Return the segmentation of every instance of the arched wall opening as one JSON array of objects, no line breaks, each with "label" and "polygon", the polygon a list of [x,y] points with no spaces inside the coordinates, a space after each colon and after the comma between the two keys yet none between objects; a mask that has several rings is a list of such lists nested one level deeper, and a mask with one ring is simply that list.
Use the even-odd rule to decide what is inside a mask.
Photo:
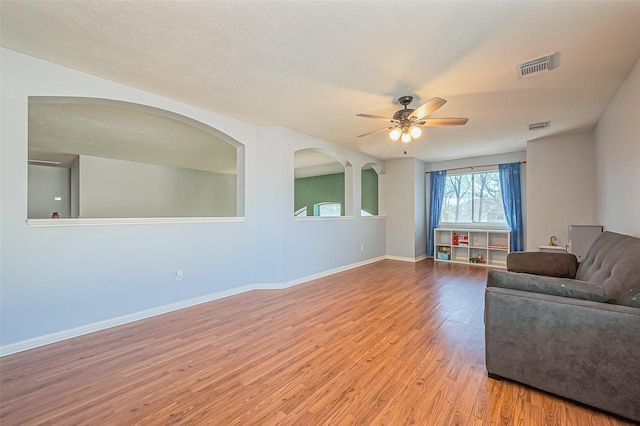
[{"label": "arched wall opening", "polygon": [[353,198],[351,188],[352,181],[351,164],[345,159],[333,152],[317,148],[305,148],[294,152],[294,216],[298,217],[309,216],[352,216],[352,202]]},{"label": "arched wall opening", "polygon": [[244,145],[226,134],[208,125],[180,114],[145,105],[107,99],[68,97],[28,97],[28,219],[63,218],[84,218],[236,217],[244,215],[245,196],[244,181]]},{"label": "arched wall opening", "polygon": [[379,165],[375,163],[367,163],[361,167],[361,216],[377,216],[379,213],[379,179],[378,179],[381,169]]}]

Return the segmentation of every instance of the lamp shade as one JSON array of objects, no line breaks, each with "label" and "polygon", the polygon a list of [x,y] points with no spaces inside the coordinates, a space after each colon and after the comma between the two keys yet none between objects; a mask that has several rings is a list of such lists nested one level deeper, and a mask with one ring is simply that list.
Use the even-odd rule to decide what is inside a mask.
[{"label": "lamp shade", "polygon": [[407,143],[411,142],[412,140],[411,134],[408,132],[403,132],[402,134],[401,141],[406,144]]},{"label": "lamp shade", "polygon": [[402,133],[400,129],[396,128],[393,128],[389,134],[390,139],[393,141],[397,141],[399,140]]},{"label": "lamp shade", "polygon": [[412,138],[415,139],[419,138],[422,134],[422,129],[419,127],[413,126],[415,127],[411,127],[410,132]]}]

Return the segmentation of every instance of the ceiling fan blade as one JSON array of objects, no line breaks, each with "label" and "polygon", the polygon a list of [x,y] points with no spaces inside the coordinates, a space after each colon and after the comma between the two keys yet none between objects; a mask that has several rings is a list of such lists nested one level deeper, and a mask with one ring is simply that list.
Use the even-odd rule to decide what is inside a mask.
[{"label": "ceiling fan blade", "polygon": [[412,117],[414,117],[420,121],[425,117],[436,111],[438,109],[442,107],[447,101],[441,98],[435,97],[428,101],[424,104],[414,110],[411,114]]},{"label": "ceiling fan blade", "polygon": [[421,121],[425,124],[415,124],[422,126],[450,126],[463,125],[467,123],[469,119],[467,118],[429,118]]},{"label": "ceiling fan blade", "polygon": [[389,126],[382,128],[371,131],[357,136],[357,137],[361,137],[366,136],[379,131],[384,130],[392,129],[392,128],[396,126]]},{"label": "ceiling fan blade", "polygon": [[393,119],[393,118],[367,114],[356,114],[356,116],[375,119],[384,120],[392,122],[398,122],[398,120]]}]

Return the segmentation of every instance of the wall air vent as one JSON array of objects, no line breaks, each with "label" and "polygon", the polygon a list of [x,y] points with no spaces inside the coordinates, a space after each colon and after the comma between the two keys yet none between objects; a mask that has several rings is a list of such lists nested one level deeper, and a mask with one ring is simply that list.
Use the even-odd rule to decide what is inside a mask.
[{"label": "wall air vent", "polygon": [[38,160],[36,159],[29,159],[28,162],[30,164],[50,165],[61,165],[61,162],[57,161]]},{"label": "wall air vent", "polygon": [[541,129],[546,128],[550,126],[550,121],[546,121],[542,122],[532,123],[528,124],[528,129],[529,131]]},{"label": "wall air vent", "polygon": [[548,55],[527,61],[518,65],[518,74],[519,78],[531,77],[550,70],[555,68],[557,65],[557,52]]}]

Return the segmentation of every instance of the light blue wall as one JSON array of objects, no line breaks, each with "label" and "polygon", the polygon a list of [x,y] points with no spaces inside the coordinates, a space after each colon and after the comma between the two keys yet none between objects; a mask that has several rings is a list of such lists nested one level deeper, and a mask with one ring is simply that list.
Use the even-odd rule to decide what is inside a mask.
[{"label": "light blue wall", "polygon": [[[293,202],[293,154],[295,150],[312,147],[339,152],[357,171],[365,164],[379,160],[283,128],[261,128],[1,48],[1,115],[0,294],[0,345],[5,347],[106,321],[188,300],[269,283],[281,284],[384,256],[386,223],[385,218],[295,219],[291,213]],[[28,96],[71,96],[105,98],[144,104],[178,113],[218,129],[245,146],[245,218],[237,222],[50,227],[38,228],[27,225],[27,100]],[[360,172],[349,177],[350,210],[359,212]],[[184,280],[175,282],[176,269],[183,270]],[[302,242],[308,250],[299,250]]]},{"label": "light blue wall", "polygon": [[81,218],[133,218],[166,217],[236,217],[236,175],[161,165],[81,155],[79,159],[79,213]]},{"label": "light blue wall", "polygon": [[391,256],[407,260],[416,258],[416,230],[415,226],[416,220],[415,213],[416,173],[416,167],[419,160],[411,158],[403,158],[386,161],[387,173],[380,177],[383,195],[380,204],[382,215],[388,216],[386,232],[386,253]]}]

